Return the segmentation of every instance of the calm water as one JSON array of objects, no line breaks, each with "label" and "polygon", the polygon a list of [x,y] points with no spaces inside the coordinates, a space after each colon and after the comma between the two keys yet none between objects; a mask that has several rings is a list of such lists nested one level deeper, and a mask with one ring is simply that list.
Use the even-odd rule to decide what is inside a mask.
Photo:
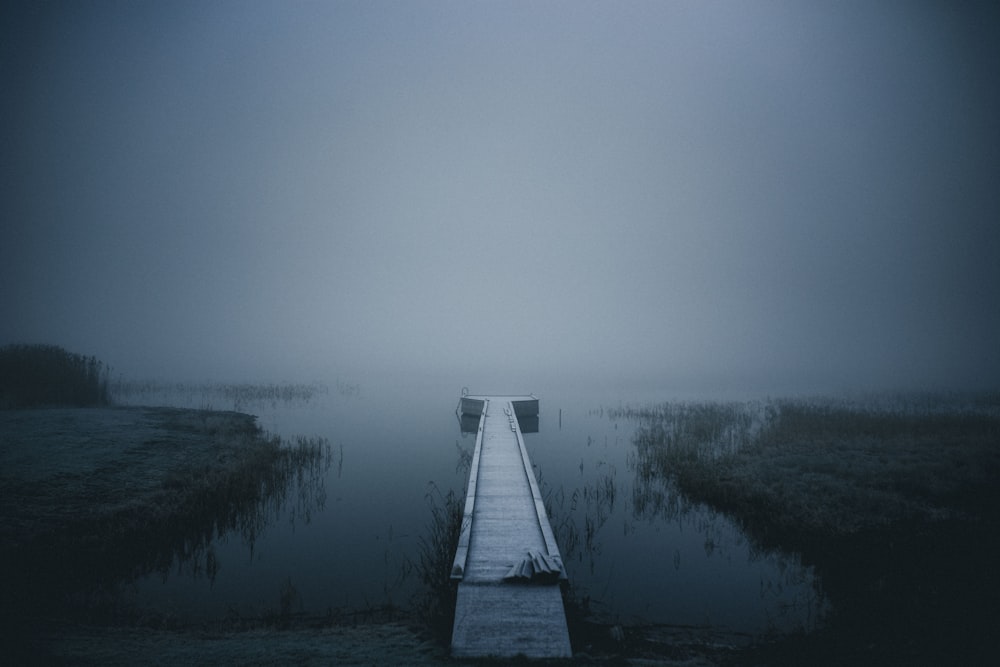
[{"label": "calm water", "polygon": [[[284,437],[325,436],[332,447],[332,461],[320,488],[291,489],[265,530],[251,544],[236,534],[217,537],[213,549],[219,568],[213,581],[180,565],[172,575],[142,578],[130,592],[137,606],[182,619],[208,618],[236,614],[254,616],[281,608],[282,591],[296,590],[295,609],[316,613],[377,607],[390,602],[405,607],[422,589],[411,564],[417,559],[418,542],[430,519],[428,497],[451,490],[463,493],[468,474],[462,463],[474,446],[474,435],[462,435],[455,413],[461,386],[391,383],[342,392],[336,386],[304,403],[256,403],[234,406],[257,415],[263,428]],[[529,387],[471,387],[475,393],[534,391],[540,398],[539,432],[525,436],[567,567],[574,596],[589,600],[591,611],[610,623],[710,624],[748,633],[814,626],[820,609],[810,574],[793,557],[755,553],[731,522],[700,507],[688,507],[659,480],[637,481],[631,439],[634,422],[609,420],[599,409],[651,398]],[[233,409],[217,397],[158,394],[158,403]]]}]

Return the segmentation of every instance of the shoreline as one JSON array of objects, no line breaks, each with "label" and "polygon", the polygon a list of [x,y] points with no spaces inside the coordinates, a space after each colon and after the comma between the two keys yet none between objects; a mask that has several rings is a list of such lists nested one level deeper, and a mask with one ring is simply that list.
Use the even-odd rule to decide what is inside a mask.
[{"label": "shoreline", "polygon": [[168,571],[180,565],[214,578],[216,564],[210,545],[214,535],[233,532],[249,540],[268,523],[266,499],[281,494],[292,479],[314,483],[329,462],[329,448],[322,439],[303,439],[291,448],[261,430],[252,414],[174,408],[115,407],[111,408],[58,408],[0,411],[0,580],[3,591],[0,615],[9,627],[28,629],[33,620],[113,619],[121,614],[116,597],[121,587],[148,573]]},{"label": "shoreline", "polygon": [[[241,495],[277,469],[272,488],[299,465],[315,466],[322,457],[320,442],[299,461],[281,459],[281,444],[260,431],[251,415],[180,408],[119,407],[0,411],[0,476],[5,594],[4,620],[18,658],[70,664],[237,662],[247,664],[480,664],[484,661],[453,662],[444,643],[412,609],[378,608],[310,616],[283,610],[256,617],[237,617],[186,623],[151,612],[145,614],[97,594],[65,609],[66,591],[37,591],[12,576],[31,554],[38,573],[51,573],[58,563],[44,553],[80,546],[93,565],[112,551],[170,524],[168,516],[191,520],[191,497],[201,506],[222,486]],[[973,665],[993,650],[988,636],[977,637],[977,628],[989,626],[989,611],[963,631],[945,628],[950,647],[927,641],[942,631],[927,604],[969,599],[975,577],[987,570],[990,556],[977,547],[996,539],[997,513],[989,506],[970,518],[966,501],[946,506],[964,511],[943,514],[911,501],[927,490],[910,482],[946,479],[915,455],[932,451],[938,440],[914,440],[908,425],[903,436],[888,431],[894,449],[883,451],[869,435],[836,434],[828,422],[821,442],[833,443],[847,470],[856,471],[861,452],[877,452],[864,459],[895,468],[903,459],[917,461],[919,476],[897,470],[893,477],[907,495],[883,508],[914,507],[922,511],[889,521],[861,522],[863,529],[832,530],[844,524],[842,511],[829,511],[830,527],[805,524],[796,517],[811,486],[800,483],[814,461],[815,442],[803,435],[788,439],[775,432],[732,457],[703,466],[689,457],[681,484],[688,498],[733,515],[763,548],[793,548],[821,570],[824,585],[838,604],[872,605],[883,615],[899,602],[905,624],[865,627],[870,612],[847,624],[842,605],[833,625],[808,633],[754,637],[717,628],[645,624],[615,625],[577,614],[571,629],[575,664],[698,665],[879,663],[892,656],[931,663],[944,655],[968,657]],[[990,445],[996,434],[988,423],[984,438],[953,449],[967,458],[943,460],[958,476],[946,478],[963,494],[935,498],[963,498],[979,489],[956,483],[984,470],[965,455],[984,451],[987,479],[998,457]],[[174,564],[174,549],[162,543],[103,570],[101,576],[127,577]],[[235,522],[229,491],[197,525],[260,528],[252,508],[243,507],[244,521]],[[73,570],[58,580],[86,590],[103,580]],[[940,568],[957,556],[971,579],[959,581]],[[154,505],[161,509],[148,526],[130,521]],[[921,572],[937,589],[907,590]],[[86,526],[53,541],[52,532],[80,522]],[[848,484],[840,495],[827,494],[827,499],[865,497]],[[774,509],[781,498],[792,506],[785,513],[760,512],[761,507]],[[994,576],[980,582],[985,593],[1000,589]],[[899,562],[906,567],[895,579],[885,574]],[[796,489],[800,496],[773,496],[782,489]],[[249,492],[247,505],[256,505],[260,498]],[[841,470],[825,463],[824,474]],[[126,433],[126,443],[108,435]],[[843,577],[858,581],[851,589]]]}]

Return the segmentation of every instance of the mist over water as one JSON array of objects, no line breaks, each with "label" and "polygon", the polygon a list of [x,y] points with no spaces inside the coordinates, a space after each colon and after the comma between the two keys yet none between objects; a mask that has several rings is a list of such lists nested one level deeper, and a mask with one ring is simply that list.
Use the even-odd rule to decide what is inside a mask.
[{"label": "mist over water", "polygon": [[0,210],[0,342],[51,343],[101,359],[127,378],[242,382],[413,375],[484,387],[559,384],[704,394],[887,388],[991,388],[1000,376],[1000,316],[993,299],[1000,283],[997,172],[997,12],[992,3],[807,6],[794,4],[560,3],[512,7],[505,3],[326,3],[243,7],[194,3],[59,6],[14,2],[2,9],[0,168],[5,184]]},{"label": "mist over water", "polygon": [[126,592],[127,603],[176,618],[250,617],[283,609],[314,613],[407,604],[418,587],[412,564],[436,494],[465,488],[467,450],[453,411],[463,386],[475,393],[535,393],[542,401],[539,433],[527,436],[576,593],[604,623],[718,624],[748,632],[812,626],[823,603],[796,556],[756,552],[727,518],[681,502],[662,479],[641,479],[628,420],[611,420],[599,409],[669,400],[738,400],[903,390],[996,390],[1000,371],[1000,225],[1000,125],[1000,12],[995,3],[537,3],[365,2],[211,4],[4,2],[0,19],[0,343],[53,344],[109,365],[111,382],[321,383],[331,390],[306,404],[252,404],[225,396],[149,397],[155,403],[251,412],[272,433],[326,437],[333,457],[320,490],[298,505],[295,488],[251,544],[234,533],[213,538],[214,579],[179,573],[143,578]]}]

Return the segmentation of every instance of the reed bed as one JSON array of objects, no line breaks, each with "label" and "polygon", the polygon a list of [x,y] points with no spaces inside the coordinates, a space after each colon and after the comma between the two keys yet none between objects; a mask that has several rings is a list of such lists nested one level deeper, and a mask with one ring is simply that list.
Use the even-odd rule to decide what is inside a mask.
[{"label": "reed bed", "polygon": [[109,368],[95,357],[72,353],[58,346],[39,344],[14,344],[0,347],[0,409],[9,409],[63,406],[88,407],[109,405]]}]

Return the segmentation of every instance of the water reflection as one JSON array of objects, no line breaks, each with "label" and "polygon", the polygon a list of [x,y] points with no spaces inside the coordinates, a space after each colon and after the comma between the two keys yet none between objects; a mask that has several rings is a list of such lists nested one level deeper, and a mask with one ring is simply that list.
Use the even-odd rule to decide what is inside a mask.
[{"label": "water reflection", "polygon": [[[464,434],[473,434],[477,433],[480,419],[479,415],[472,415],[460,412],[456,412],[460,427],[460,432]],[[530,434],[539,432],[539,417],[536,415],[531,416],[525,415],[518,415],[518,421],[522,434]]]},{"label": "water reflection", "polygon": [[477,433],[480,420],[480,416],[467,414],[458,412],[457,414],[459,422],[460,430],[461,434],[473,434]]},{"label": "water reflection", "polygon": [[[455,438],[454,388],[431,391],[421,383],[417,387],[389,388],[358,395],[333,392],[315,397],[307,410],[294,406],[261,410],[261,421],[281,433],[317,432],[332,441],[323,486],[311,504],[298,504],[299,485],[293,480],[284,510],[271,506],[270,522],[246,540],[237,530],[213,541],[211,559],[217,563],[215,579],[206,577],[209,561],[202,561],[200,579],[213,587],[190,585],[176,576],[160,589],[147,580],[140,595],[144,602],[220,615],[234,609],[240,618],[280,610],[337,616],[360,610],[373,613],[404,606],[431,618],[449,593],[446,575],[434,603],[426,600],[425,572],[435,570],[429,555],[439,552],[438,518],[446,527],[454,509],[461,508],[479,420],[458,420],[460,438]],[[754,633],[805,626],[808,612],[784,612],[814,595],[809,576],[791,559],[756,552],[730,521],[689,503],[641,459],[634,438],[637,424],[628,416],[588,412],[585,405],[560,405],[543,397],[541,415],[535,423],[520,421],[570,579],[570,596],[588,602],[589,615],[613,623],[697,625],[708,623]],[[455,549],[443,548],[446,573]],[[299,595],[290,597],[286,579]]]},{"label": "water reflection", "polygon": [[541,470],[535,470],[545,498],[546,506],[564,561],[576,561],[587,566],[591,574],[595,573],[596,564],[603,552],[602,543],[598,535],[614,512],[618,486],[616,482],[617,471],[615,467],[602,460],[597,462],[598,472],[594,478],[569,491],[562,486],[550,491]]},{"label": "water reflection", "polygon": [[[293,527],[299,522],[305,525],[310,524],[315,513],[325,509],[327,500],[326,479],[335,457],[332,448],[326,438],[298,436],[293,443],[283,443],[279,454],[268,470],[262,470],[254,483],[260,490],[257,502],[250,502],[252,493],[246,496],[241,517],[236,522],[237,529],[251,555],[258,536],[270,521],[286,516]],[[343,448],[341,444],[336,457],[337,467],[337,478],[341,477],[343,466]],[[239,499],[233,511],[240,515]],[[216,535],[222,535],[225,531],[217,528]]]},{"label": "water reflection", "polygon": [[220,543],[235,535],[252,559],[258,537],[274,522],[287,518],[291,525],[308,525],[316,512],[324,510],[327,499],[325,480],[332,461],[332,451],[326,439],[301,437],[291,444],[274,438],[272,449],[265,455],[248,462],[212,488],[199,491],[189,496],[164,529],[146,531],[157,535],[157,540],[132,540],[137,549],[152,550],[151,558],[132,556],[135,564],[130,572],[123,572],[116,579],[125,583],[154,572],[162,582],[173,576],[185,576],[196,580],[203,577],[212,585],[225,562],[218,549]]},{"label": "water reflection", "polygon": [[[599,412],[575,418],[562,414],[563,428],[533,440],[529,446],[549,514],[569,574],[571,595],[590,617],[611,624],[623,622],[721,626],[750,633],[815,627],[822,604],[811,572],[792,554],[764,553],[749,543],[736,525],[726,517],[686,499],[657,468],[647,465],[636,437],[635,424],[620,416]],[[729,441],[732,433],[710,433],[720,441]],[[739,428],[755,428],[751,422]],[[567,459],[578,463],[567,467]]]}]

